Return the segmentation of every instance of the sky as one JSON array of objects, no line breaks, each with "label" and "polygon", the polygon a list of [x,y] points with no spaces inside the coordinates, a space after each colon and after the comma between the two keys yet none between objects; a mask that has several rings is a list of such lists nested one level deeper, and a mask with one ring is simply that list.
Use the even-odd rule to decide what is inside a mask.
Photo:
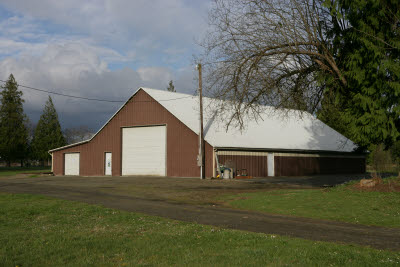
[{"label": "sky", "polygon": [[[176,90],[180,92],[193,94],[197,88],[195,80],[196,73],[193,58],[201,53],[199,43],[207,28],[207,15],[212,3],[208,0],[79,0],[58,1],[52,0],[33,1],[29,0],[0,0],[0,80],[6,80],[12,72],[19,84],[65,94],[91,98],[126,101],[139,87],[147,87],[165,90],[169,81],[173,80]],[[51,95],[59,115],[60,123],[64,129],[84,125],[96,132],[122,104],[88,101]],[[37,123],[46,101],[49,95],[20,87],[25,101],[24,109],[32,124]]]}]

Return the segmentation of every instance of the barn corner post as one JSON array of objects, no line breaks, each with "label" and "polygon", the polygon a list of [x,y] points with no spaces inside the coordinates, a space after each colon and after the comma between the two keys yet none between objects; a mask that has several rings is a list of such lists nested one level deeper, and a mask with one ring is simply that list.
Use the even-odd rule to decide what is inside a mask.
[{"label": "barn corner post", "polygon": [[200,168],[200,179],[205,179],[205,144],[204,140],[203,123],[203,113],[202,92],[202,66],[199,62],[196,67],[198,69],[199,75],[199,102],[200,108],[199,106],[200,118],[200,130],[199,137],[200,141],[199,148],[199,159],[198,157]]}]

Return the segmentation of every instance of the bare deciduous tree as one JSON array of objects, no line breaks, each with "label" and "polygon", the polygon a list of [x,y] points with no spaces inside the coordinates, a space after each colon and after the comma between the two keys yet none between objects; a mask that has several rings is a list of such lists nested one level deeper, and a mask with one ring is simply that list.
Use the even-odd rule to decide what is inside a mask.
[{"label": "bare deciduous tree", "polygon": [[[215,0],[214,6],[209,16],[211,29],[203,43],[206,52],[202,61],[206,67],[207,85],[216,98],[227,100],[234,105],[230,117],[230,122],[236,121],[242,126],[243,114],[251,114],[257,117],[260,111],[260,105],[270,105],[280,108],[290,108],[314,112],[319,106],[324,90],[323,84],[319,82],[321,73],[329,74],[331,78],[337,80],[341,85],[346,86],[346,81],[340,71],[330,50],[326,29],[332,26],[327,24],[332,20],[328,10],[321,5],[319,0]],[[339,19],[334,23],[342,23]]]},{"label": "bare deciduous tree", "polygon": [[65,129],[64,134],[67,144],[71,144],[79,142],[84,141],[91,138],[93,136],[93,132],[89,127],[85,126],[81,126]]}]

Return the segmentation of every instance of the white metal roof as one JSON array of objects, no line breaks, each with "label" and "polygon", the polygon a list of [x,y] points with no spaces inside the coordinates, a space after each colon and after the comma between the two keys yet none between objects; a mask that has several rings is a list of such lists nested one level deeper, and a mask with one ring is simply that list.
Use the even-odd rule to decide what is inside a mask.
[{"label": "white metal roof", "polygon": [[[339,152],[352,152],[356,147],[354,143],[319,120],[309,113],[296,111],[284,111],[270,107],[263,107],[264,111],[257,120],[251,119],[246,120],[243,131],[236,127],[232,126],[226,129],[226,115],[216,114],[213,105],[228,104],[228,103],[205,97],[203,98],[204,108],[204,126],[205,140],[214,147],[225,148],[273,149],[296,150],[330,151]],[[192,130],[197,133],[199,132],[199,108],[198,97],[185,94],[177,93],[146,88],[141,88],[146,92],[186,125]]]},{"label": "white metal roof", "polygon": [[[247,119],[245,123],[245,128],[241,130],[233,126],[226,128],[226,119],[230,115],[215,113],[214,105],[227,105],[229,103],[207,97],[203,97],[204,115],[204,128],[205,140],[211,145],[216,148],[240,148],[253,149],[327,151],[338,152],[351,152],[357,147],[354,143],[307,112],[302,112],[291,110],[287,110],[283,111],[272,107],[263,107],[265,112],[261,114],[257,120],[251,119]],[[188,127],[196,133],[199,133],[200,124],[199,121],[199,109],[198,96],[141,87],[137,90],[104,125],[91,139],[74,144],[54,149],[49,151],[50,153],[59,150],[88,142],[94,138],[113,118],[129,101],[141,88],[146,92]]]}]

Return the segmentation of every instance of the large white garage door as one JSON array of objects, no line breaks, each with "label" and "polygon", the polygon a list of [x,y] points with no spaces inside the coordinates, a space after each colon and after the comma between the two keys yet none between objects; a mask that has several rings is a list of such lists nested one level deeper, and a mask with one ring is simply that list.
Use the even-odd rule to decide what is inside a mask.
[{"label": "large white garage door", "polygon": [[80,161],[80,154],[78,153],[66,153],[65,156],[65,175],[79,175]]},{"label": "large white garage door", "polygon": [[162,176],[166,175],[166,126],[150,126],[148,127],[143,127],[123,128],[122,137],[122,175],[158,175]]}]

